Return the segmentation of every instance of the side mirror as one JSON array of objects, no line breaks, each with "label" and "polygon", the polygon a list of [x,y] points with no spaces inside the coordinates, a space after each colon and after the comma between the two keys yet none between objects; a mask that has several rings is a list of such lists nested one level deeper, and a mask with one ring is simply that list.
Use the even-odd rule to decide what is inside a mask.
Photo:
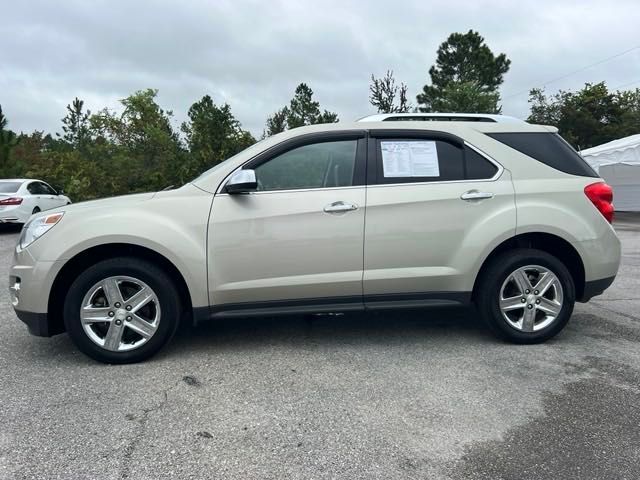
[{"label": "side mirror", "polygon": [[57,195],[64,195],[64,192],[63,188],[55,186],[52,186],[52,187],[56,192]]},{"label": "side mirror", "polygon": [[250,169],[237,170],[230,178],[225,187],[225,191],[230,194],[250,193],[251,192],[257,190],[258,186],[255,171]]}]

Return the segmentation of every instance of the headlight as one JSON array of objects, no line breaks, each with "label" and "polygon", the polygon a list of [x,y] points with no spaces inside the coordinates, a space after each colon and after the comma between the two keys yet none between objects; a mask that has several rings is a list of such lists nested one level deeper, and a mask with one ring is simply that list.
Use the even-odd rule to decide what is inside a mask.
[{"label": "headlight", "polygon": [[24,249],[44,234],[59,222],[63,216],[64,212],[60,212],[38,217],[30,221],[24,226],[20,237],[19,244],[22,249]]}]

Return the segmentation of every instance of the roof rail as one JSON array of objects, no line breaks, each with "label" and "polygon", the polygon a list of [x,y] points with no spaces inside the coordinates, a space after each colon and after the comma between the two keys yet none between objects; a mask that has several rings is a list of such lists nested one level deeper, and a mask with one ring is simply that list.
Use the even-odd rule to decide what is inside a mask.
[{"label": "roof rail", "polygon": [[504,115],[490,114],[466,113],[385,113],[366,116],[357,120],[359,122],[394,121],[455,121],[478,122],[507,123],[526,123],[525,121],[514,117]]}]

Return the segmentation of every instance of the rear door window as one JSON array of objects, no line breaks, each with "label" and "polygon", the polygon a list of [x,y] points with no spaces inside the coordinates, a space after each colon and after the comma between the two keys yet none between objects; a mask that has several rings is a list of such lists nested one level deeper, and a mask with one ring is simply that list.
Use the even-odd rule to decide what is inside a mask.
[{"label": "rear door window", "polygon": [[388,184],[455,181],[491,179],[498,173],[498,167],[479,153],[462,142],[455,142],[433,138],[394,137],[375,139],[376,159],[374,163],[375,167],[375,175],[370,178],[370,183]]},{"label": "rear door window", "polygon": [[388,184],[399,183],[432,182],[460,180],[464,179],[464,153],[461,147],[441,140],[406,138],[377,139],[377,153],[378,161],[376,162],[378,183]]}]

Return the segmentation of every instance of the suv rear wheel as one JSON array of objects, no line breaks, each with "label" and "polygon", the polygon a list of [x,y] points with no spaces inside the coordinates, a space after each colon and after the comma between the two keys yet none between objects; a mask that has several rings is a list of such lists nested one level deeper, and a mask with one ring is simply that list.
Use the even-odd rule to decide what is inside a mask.
[{"label": "suv rear wheel", "polygon": [[132,363],[149,358],[168,342],[175,333],[180,317],[180,299],[177,291],[169,276],[161,269],[149,262],[135,258],[121,257],[102,261],[86,269],[72,284],[66,297],[64,307],[64,320],[67,331],[78,348],[92,358],[107,363]]},{"label": "suv rear wheel", "polygon": [[559,333],[569,321],[575,302],[575,288],[573,279],[564,264],[555,257],[543,251],[532,249],[517,249],[500,255],[492,260],[482,276],[476,297],[478,308],[483,318],[494,333],[515,343],[537,343],[545,341]]}]

